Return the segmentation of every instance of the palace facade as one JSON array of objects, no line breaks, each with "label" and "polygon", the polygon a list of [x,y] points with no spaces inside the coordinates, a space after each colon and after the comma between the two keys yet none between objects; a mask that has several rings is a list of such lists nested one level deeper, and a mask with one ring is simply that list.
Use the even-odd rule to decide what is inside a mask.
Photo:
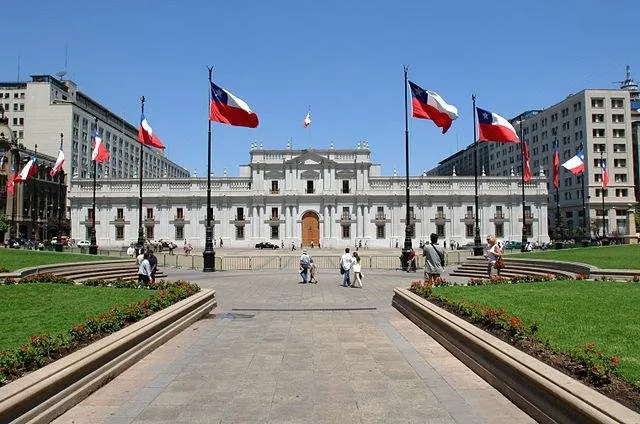
[{"label": "palace facade", "polygon": [[[370,247],[402,247],[405,235],[406,199],[405,176],[381,176],[381,166],[373,163],[368,145],[362,142],[357,149],[339,149],[270,150],[252,147],[249,164],[240,166],[239,176],[211,176],[211,198],[214,238],[218,247],[222,242],[225,247],[253,247],[256,243],[267,241],[290,248],[292,243],[339,248],[361,244]],[[451,241],[464,245],[473,243],[475,227],[475,184],[473,176],[410,176],[410,222],[415,247],[435,232],[450,245]],[[189,242],[195,247],[204,247],[207,198],[207,177],[143,179],[143,231],[148,240],[171,240],[179,244]],[[492,233],[505,240],[522,240],[523,220],[529,241],[548,242],[547,219],[547,184],[544,175],[524,184],[525,203],[523,204],[521,179],[517,177],[478,177],[480,236]],[[95,193],[96,202],[95,223],[97,244],[101,247],[121,247],[137,241],[139,225],[139,183],[137,179],[98,178]],[[72,238],[89,240],[93,221],[93,179],[73,177],[68,197],[71,207]]]}]

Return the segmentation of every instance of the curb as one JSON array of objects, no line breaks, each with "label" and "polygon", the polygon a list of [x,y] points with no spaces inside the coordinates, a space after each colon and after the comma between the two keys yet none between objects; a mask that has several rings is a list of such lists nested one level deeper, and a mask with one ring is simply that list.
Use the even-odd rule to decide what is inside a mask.
[{"label": "curb", "polygon": [[396,288],[394,292],[392,305],[476,373],[538,422],[547,423],[623,423],[640,422],[639,414],[570,377],[519,350],[505,342],[403,288]]},{"label": "curb", "polygon": [[125,328],[107,336],[46,366],[31,373],[0,388],[0,422],[31,423],[50,422],[84,399],[152,351],[196,321],[208,314],[217,304],[214,290],[203,289],[198,293]]}]

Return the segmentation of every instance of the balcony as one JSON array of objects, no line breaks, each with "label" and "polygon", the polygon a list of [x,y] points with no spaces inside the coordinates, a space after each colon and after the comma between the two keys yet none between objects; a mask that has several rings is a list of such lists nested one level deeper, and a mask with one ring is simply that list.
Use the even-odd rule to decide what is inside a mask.
[{"label": "balcony", "polygon": [[280,190],[278,189],[271,189],[270,192],[270,194],[280,194]]},{"label": "balcony", "polygon": [[375,216],[375,220],[386,220],[386,215],[384,214],[376,214]]},{"label": "balcony", "polygon": [[472,213],[467,213],[466,215],[465,213],[464,220],[475,220],[475,215]]},{"label": "balcony", "polygon": [[174,220],[177,221],[183,221],[185,220],[185,216],[182,214],[178,215],[174,215]]},{"label": "balcony", "polygon": [[496,212],[494,215],[494,219],[503,220],[506,218],[502,212]]},{"label": "balcony", "polygon": [[306,194],[313,194],[315,193],[315,189],[311,189],[307,188],[305,191]]}]

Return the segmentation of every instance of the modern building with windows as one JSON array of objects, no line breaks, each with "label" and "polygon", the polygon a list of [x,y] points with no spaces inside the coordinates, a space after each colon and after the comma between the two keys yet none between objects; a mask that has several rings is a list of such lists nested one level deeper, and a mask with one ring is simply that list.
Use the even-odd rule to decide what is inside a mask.
[{"label": "modern building with windows", "polygon": [[[225,247],[253,247],[257,242],[268,241],[286,247],[299,244],[339,248],[361,245],[371,247],[402,247],[405,236],[406,201],[404,176],[382,176],[380,165],[373,163],[368,145],[362,142],[356,149],[269,150],[251,147],[249,164],[240,166],[239,177],[222,176],[210,177],[214,235],[217,246],[222,241]],[[410,222],[414,248],[434,232],[449,244],[452,240],[462,245],[473,243],[475,227],[475,185],[473,176],[410,176]],[[196,247],[204,247],[207,197],[207,177],[189,178],[145,178],[143,182],[143,231],[147,239],[192,243]],[[479,218],[481,235],[493,233],[504,239],[521,240],[523,218],[528,237],[533,241],[548,242],[546,177],[535,178],[524,185],[527,203],[523,212],[521,179],[497,176],[479,178]],[[137,240],[139,182],[134,179],[109,178],[97,180],[95,221],[97,244],[102,247],[121,247]],[[77,239],[88,239],[94,215],[92,199],[94,182],[86,178],[72,178],[70,192],[72,235]]]},{"label": "modern building with windows", "polygon": [[[549,196],[548,203],[549,229],[563,232],[558,237],[576,237],[581,233],[585,222],[588,237],[614,237],[637,242],[634,215],[636,204],[636,182],[640,180],[638,161],[638,124],[640,120],[637,85],[632,81],[627,68],[627,79],[620,89],[588,89],[568,96],[562,101],[543,110],[528,111],[511,120],[516,130],[527,144],[530,156],[530,166],[534,174],[545,175]],[[479,168],[485,175],[507,177],[518,176],[522,173],[521,144],[484,142],[479,144]],[[436,168],[429,171],[426,175],[474,175],[473,149],[473,145],[441,161]],[[553,184],[553,165],[554,143],[557,139],[561,164],[573,157],[581,145],[584,153],[585,179],[583,192],[583,175],[576,176],[564,168],[560,167],[558,191]],[[602,187],[603,166],[608,171],[609,183],[606,189]]]},{"label": "modern building with windows", "polygon": [[[98,175],[110,178],[132,178],[137,176],[141,144],[137,140],[138,129],[78,89],[74,82],[67,80],[61,80],[49,75],[33,75],[29,82],[0,82],[0,105],[5,111],[17,142],[32,150],[37,143],[39,152],[49,156],[57,157],[60,145],[60,134],[64,134],[65,174],[87,179],[91,171],[92,135],[96,129],[95,118],[98,119],[97,129],[110,153],[110,158],[108,162],[97,164]],[[166,158],[162,150],[144,146],[144,178],[189,178],[189,172]]]}]

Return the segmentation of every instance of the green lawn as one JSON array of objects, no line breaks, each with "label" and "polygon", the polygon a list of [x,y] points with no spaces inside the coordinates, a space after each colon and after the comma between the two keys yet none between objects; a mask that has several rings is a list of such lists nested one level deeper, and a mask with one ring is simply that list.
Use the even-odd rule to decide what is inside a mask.
[{"label": "green lawn", "polygon": [[118,257],[81,254],[61,252],[39,251],[16,249],[12,249],[0,248],[0,267],[13,271],[27,267],[41,265],[77,262],[88,262],[102,260],[112,260],[123,259]]},{"label": "green lawn", "polygon": [[553,281],[527,284],[506,284],[475,286],[435,287],[433,295],[445,295],[455,299],[465,298],[472,303],[504,308],[509,314],[519,316],[527,325],[536,320],[539,324],[538,338],[543,341],[547,340],[552,348],[564,352],[579,348],[589,343],[595,343],[598,350],[609,356],[618,355],[620,359],[619,374],[628,380],[640,383],[640,311],[640,283],[623,283],[584,281]]},{"label": "green lawn", "polygon": [[52,335],[66,333],[70,330],[72,325],[83,321],[89,316],[108,311],[111,307],[131,304],[148,297],[154,292],[153,290],[91,287],[40,283],[32,283],[16,285],[0,285],[0,350],[21,346],[30,336],[48,333]]},{"label": "green lawn", "polygon": [[620,245],[608,246],[564,249],[543,251],[537,250],[533,252],[523,253],[518,252],[512,254],[507,250],[508,257],[518,257],[536,259],[544,259],[586,263],[600,268],[617,269],[640,269],[640,244],[632,244],[628,245]]}]

